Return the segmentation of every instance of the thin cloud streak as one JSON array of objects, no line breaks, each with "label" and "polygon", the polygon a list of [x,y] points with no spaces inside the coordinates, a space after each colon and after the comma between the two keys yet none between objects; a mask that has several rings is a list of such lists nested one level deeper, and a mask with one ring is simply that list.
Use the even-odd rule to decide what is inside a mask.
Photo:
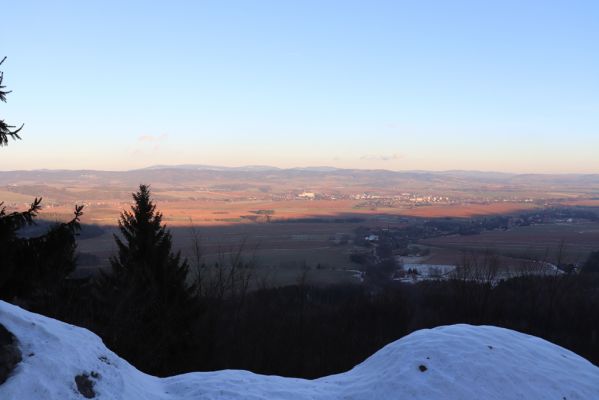
[{"label": "thin cloud streak", "polygon": [[374,161],[391,161],[398,160],[404,157],[402,155],[398,153],[392,153],[394,154],[384,155],[375,155],[371,154],[367,155],[364,155],[360,157],[361,160]]}]

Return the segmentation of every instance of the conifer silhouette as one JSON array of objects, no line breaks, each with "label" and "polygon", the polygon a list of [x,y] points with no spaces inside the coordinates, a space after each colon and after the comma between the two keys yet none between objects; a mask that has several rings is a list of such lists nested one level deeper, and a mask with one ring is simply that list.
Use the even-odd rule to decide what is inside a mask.
[{"label": "conifer silhouette", "polygon": [[111,266],[114,277],[127,281],[133,279],[136,284],[174,285],[179,287],[185,293],[191,290],[187,285],[188,264],[185,260],[181,260],[180,253],[172,253],[172,238],[170,233],[162,223],[162,214],[156,211],[156,205],[151,201],[149,187],[141,184],[138,192],[132,195],[134,203],[130,211],[123,211],[119,220],[119,229],[123,239],[115,234],[115,239],[118,249],[118,256],[111,258]]},{"label": "conifer silhouette", "polygon": [[[16,139],[20,139],[19,133],[23,127],[23,125],[15,130],[16,126],[12,126],[7,123],[2,119],[0,119],[0,147],[8,145],[8,138]],[[4,75],[2,71],[0,71],[0,101],[6,102],[6,95],[12,92],[4,90],[6,88],[3,84]],[[2,65],[6,59],[6,56],[0,61],[0,65]]]},{"label": "conifer silhouette", "polygon": [[105,317],[106,341],[131,361],[139,365],[146,365],[151,373],[160,374],[172,362],[168,360],[179,356],[185,351],[186,339],[197,312],[193,287],[187,283],[188,265],[186,260],[182,260],[179,252],[173,252],[171,235],[162,222],[162,215],[151,200],[149,187],[141,184],[138,191],[132,195],[134,202],[130,211],[123,211],[119,220],[120,236],[114,235],[119,254],[111,258],[111,269],[109,273],[102,273],[98,283],[98,295],[102,311],[106,313]]},{"label": "conifer silhouette", "polygon": [[[73,219],[67,223],[55,224],[44,235],[36,237],[20,237],[18,233],[20,229],[33,224],[41,208],[41,198],[35,198],[27,210],[20,212],[8,212],[4,202],[0,202],[0,299],[11,300],[17,297],[29,301],[53,295],[64,280],[76,267],[76,243],[75,238],[77,233],[80,229],[79,220],[82,214],[83,206],[76,206]],[[20,139],[19,133],[23,126],[17,129],[0,119],[0,146],[7,146],[9,138]],[[0,100],[6,103],[6,96],[10,93],[3,84],[4,75],[0,71]],[[0,61],[0,65],[4,63],[6,56]]]}]

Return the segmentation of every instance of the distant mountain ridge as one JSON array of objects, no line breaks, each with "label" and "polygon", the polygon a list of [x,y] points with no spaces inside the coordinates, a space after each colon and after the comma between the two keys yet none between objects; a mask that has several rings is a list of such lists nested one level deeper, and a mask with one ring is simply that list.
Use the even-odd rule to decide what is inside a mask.
[{"label": "distant mountain ridge", "polygon": [[339,185],[350,184],[362,184],[373,188],[402,186],[437,187],[459,187],[466,186],[470,188],[498,185],[509,187],[551,187],[555,189],[578,187],[588,189],[599,194],[599,174],[522,174],[495,172],[455,170],[445,171],[424,171],[420,170],[406,171],[347,169],[325,166],[283,168],[261,165],[231,167],[194,164],[183,164],[179,165],[157,165],[144,168],[124,171],[78,170],[28,170],[0,171],[0,186],[30,184],[49,185],[81,182],[91,184],[136,185],[141,182],[171,184],[182,184],[208,182],[223,182],[276,184],[282,182],[288,183],[297,180],[299,187],[329,181]]},{"label": "distant mountain ridge", "polygon": [[356,172],[404,174],[433,175],[443,175],[450,176],[498,178],[523,177],[599,177],[599,173],[519,173],[492,171],[470,170],[399,170],[379,169],[345,168],[326,166],[312,166],[283,168],[274,166],[266,165],[222,166],[217,165],[199,164],[158,164],[146,167],[126,170],[73,169],[49,169],[11,170],[1,170],[0,174],[13,173],[17,172],[20,173],[51,172],[56,173],[61,172],[68,173],[79,172],[128,173],[139,171],[172,170],[182,170],[201,171],[205,170],[214,171],[228,171],[251,172],[286,171],[327,172]]}]

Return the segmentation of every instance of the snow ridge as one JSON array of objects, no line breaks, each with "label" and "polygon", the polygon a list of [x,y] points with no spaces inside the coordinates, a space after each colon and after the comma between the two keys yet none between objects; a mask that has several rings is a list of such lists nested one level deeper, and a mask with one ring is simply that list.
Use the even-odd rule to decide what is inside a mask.
[{"label": "snow ridge", "polygon": [[312,380],[259,375],[247,371],[231,370],[191,373],[161,379],[140,372],[105,347],[99,337],[86,330],[26,311],[5,302],[0,302],[0,322],[18,338],[23,360],[4,384],[0,386],[0,400],[83,399],[74,380],[75,376],[85,374],[92,381],[96,399],[159,400],[232,399],[408,399],[412,400],[525,399],[588,400],[599,399],[599,368],[574,353],[541,339],[506,329],[488,326],[454,325],[418,331],[388,345],[348,372]]}]

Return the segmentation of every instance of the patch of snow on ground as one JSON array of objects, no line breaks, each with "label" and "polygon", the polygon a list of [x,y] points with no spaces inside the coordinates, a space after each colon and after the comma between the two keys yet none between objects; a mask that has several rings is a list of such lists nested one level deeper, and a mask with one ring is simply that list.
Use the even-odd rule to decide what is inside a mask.
[{"label": "patch of snow on ground", "polygon": [[356,279],[360,282],[363,282],[364,280],[364,272],[359,270],[352,269],[348,269],[345,271],[352,273],[352,277]]},{"label": "patch of snow on ground", "polygon": [[388,345],[348,372],[312,380],[260,375],[245,371],[232,370],[192,373],[161,379],[140,372],[106,348],[98,337],[89,331],[25,311],[11,304],[0,302],[0,322],[18,338],[24,359],[5,383],[0,386],[0,400],[72,400],[84,398],[77,390],[74,377],[80,374],[90,375],[98,399],[149,400],[234,399],[345,399],[474,400],[547,399],[588,400],[599,399],[599,368],[574,353],[538,338],[502,328],[487,326],[453,325],[418,331]]},{"label": "patch of snow on ground", "polygon": [[407,270],[411,269],[418,272],[420,274],[430,276],[442,276],[448,274],[456,269],[456,265],[440,264],[404,264],[403,269]]}]

